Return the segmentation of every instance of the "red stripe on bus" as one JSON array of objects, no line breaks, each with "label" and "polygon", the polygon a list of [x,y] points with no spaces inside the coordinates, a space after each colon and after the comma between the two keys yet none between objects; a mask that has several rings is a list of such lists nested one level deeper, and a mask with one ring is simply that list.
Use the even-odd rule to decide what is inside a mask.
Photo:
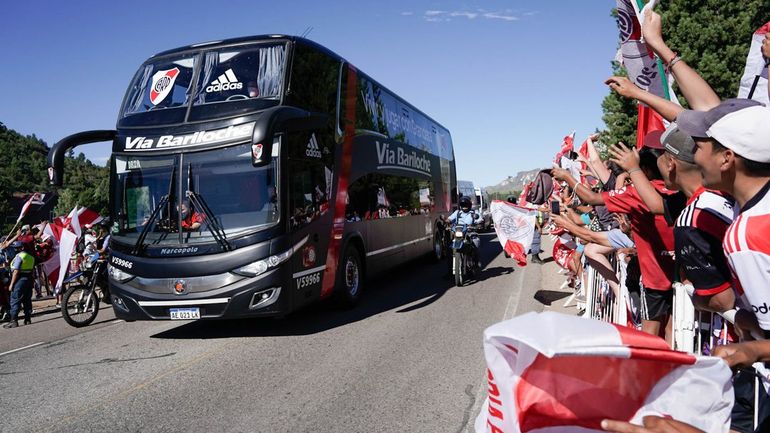
[{"label": "red stripe on bus", "polygon": [[346,85],[345,114],[345,124],[341,163],[339,169],[338,183],[334,209],[333,223],[330,235],[330,242],[327,254],[326,266],[320,296],[322,300],[332,294],[334,288],[345,221],[346,202],[349,178],[351,167],[355,129],[356,90],[357,78],[356,70],[352,65],[348,65],[348,77]]}]

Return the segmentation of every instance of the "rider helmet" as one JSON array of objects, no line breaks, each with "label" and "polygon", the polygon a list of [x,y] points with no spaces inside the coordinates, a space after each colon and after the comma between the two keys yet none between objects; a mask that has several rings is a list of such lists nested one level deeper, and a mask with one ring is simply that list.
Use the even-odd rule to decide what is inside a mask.
[{"label": "rider helmet", "polygon": [[472,206],[470,198],[466,196],[462,196],[464,197],[461,197],[459,202],[461,210],[464,212],[469,212]]}]

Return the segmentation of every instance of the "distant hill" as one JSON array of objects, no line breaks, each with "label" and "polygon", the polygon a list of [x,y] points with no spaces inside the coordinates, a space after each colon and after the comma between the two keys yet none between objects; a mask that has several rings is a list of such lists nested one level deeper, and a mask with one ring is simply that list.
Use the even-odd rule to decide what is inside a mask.
[{"label": "distant hill", "polygon": [[518,172],[515,176],[509,176],[496,185],[486,187],[485,189],[488,194],[509,194],[515,191],[521,192],[527,183],[531,182],[540,170],[541,169],[535,169],[533,170]]}]

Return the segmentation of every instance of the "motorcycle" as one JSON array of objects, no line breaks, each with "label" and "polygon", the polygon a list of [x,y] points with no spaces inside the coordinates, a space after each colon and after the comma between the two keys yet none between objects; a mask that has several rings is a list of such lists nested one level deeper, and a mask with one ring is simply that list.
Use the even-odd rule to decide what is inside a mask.
[{"label": "motorcycle", "polygon": [[454,276],[456,285],[461,286],[467,282],[469,277],[474,276],[478,268],[478,254],[471,238],[477,234],[471,230],[471,226],[464,224],[457,224],[451,227],[452,241],[451,240],[452,260],[452,272]]},{"label": "motorcycle", "polygon": [[89,254],[83,262],[79,271],[66,277],[63,283],[67,288],[63,296],[61,309],[64,320],[73,327],[85,327],[94,321],[98,313],[100,301],[110,304],[110,296],[107,278],[107,262],[100,259],[100,253]]}]

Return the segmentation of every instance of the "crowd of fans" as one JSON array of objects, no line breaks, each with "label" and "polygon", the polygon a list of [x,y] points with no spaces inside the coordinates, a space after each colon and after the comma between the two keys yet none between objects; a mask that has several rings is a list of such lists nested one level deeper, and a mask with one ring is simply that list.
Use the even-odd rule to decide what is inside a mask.
[{"label": "crowd of fans", "polygon": [[[18,318],[23,310],[25,324],[31,324],[33,292],[35,299],[56,299],[56,307],[60,306],[64,287],[56,287],[56,281],[52,281],[43,263],[56,259],[54,253],[56,249],[55,240],[46,229],[48,222],[44,221],[32,226],[26,224],[10,235],[0,240],[0,322],[8,322],[5,327],[18,327]],[[101,220],[100,224],[84,226],[69,263],[69,269],[78,269],[82,258],[95,253],[106,254],[109,241],[109,220]]]},{"label": "crowd of fans", "polygon": [[[662,36],[660,15],[650,11],[646,14],[643,29],[644,40],[674,77],[691,110],[641,89],[623,76],[610,77],[605,83],[621,96],[646,104],[671,124],[664,131],[649,133],[636,149],[619,142],[608,149],[609,157],[603,161],[595,145],[598,136],[589,136],[586,154],[576,156],[585,169],[582,179],[598,178],[598,184],[584,183],[569,169],[554,167],[550,174],[562,189],[558,196],[560,215],[551,214],[550,225],[574,241],[576,251],[563,264],[579,282],[586,265],[597,270],[617,297],[621,287],[639,286],[638,328],[672,342],[673,285],[682,284],[697,310],[711,312],[729,324],[730,344],[709,348],[738,372],[733,379],[736,396],[730,427],[737,432],[770,431],[770,399],[766,391],[770,376],[762,361],[770,361],[770,213],[770,108],[750,99],[721,99],[701,76],[668,47]],[[628,262],[628,281],[620,281],[612,263],[615,254]],[[764,383],[756,406],[754,396],[754,379],[759,375]],[[770,34],[764,40],[762,54],[770,59]],[[664,427],[660,431],[688,431]]]}]

